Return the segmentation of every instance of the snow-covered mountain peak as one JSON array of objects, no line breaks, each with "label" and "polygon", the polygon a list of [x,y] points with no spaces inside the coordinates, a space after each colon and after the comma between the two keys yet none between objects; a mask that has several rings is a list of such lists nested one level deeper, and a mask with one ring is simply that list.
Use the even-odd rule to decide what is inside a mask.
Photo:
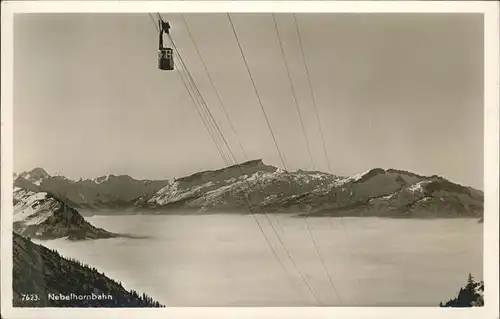
[{"label": "snow-covered mountain peak", "polygon": [[38,186],[46,179],[51,177],[50,176],[43,168],[38,167],[30,171],[26,171],[14,177],[17,178],[21,178],[26,180]]}]

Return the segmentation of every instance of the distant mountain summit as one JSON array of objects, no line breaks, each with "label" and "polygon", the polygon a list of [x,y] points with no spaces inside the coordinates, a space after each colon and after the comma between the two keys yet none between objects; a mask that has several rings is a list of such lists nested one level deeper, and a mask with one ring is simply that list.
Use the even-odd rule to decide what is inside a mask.
[{"label": "distant mountain summit", "polygon": [[191,175],[170,180],[138,180],[126,175],[119,176],[111,175],[75,182],[62,177],[47,176],[39,169],[35,172],[29,172],[29,177],[35,176],[35,181],[40,181],[38,185],[24,175],[18,175],[14,184],[29,189],[50,192],[70,206],[90,208],[99,212],[108,209],[131,213],[138,211],[142,213],[152,212],[163,213],[187,211],[196,212],[205,211],[250,213],[248,212],[269,213],[282,212],[304,214],[311,216],[367,216],[419,218],[440,217],[450,218],[457,217],[483,217],[483,192],[451,182],[440,176],[424,176],[403,170],[375,168],[363,173],[346,177],[315,171],[303,171],[290,172],[265,164],[259,159],[219,169],[199,172]]},{"label": "distant mountain summit", "polygon": [[42,168],[38,167],[29,172],[23,172],[17,176],[27,181],[29,181],[38,186],[46,179],[50,177],[50,175]]}]

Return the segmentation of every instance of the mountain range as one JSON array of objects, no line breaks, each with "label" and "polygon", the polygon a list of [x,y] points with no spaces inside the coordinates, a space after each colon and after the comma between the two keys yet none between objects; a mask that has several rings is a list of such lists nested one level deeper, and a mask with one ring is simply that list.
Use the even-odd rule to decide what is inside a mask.
[{"label": "mountain range", "polygon": [[188,176],[162,180],[138,180],[126,175],[109,175],[91,179],[74,181],[63,176],[51,176],[41,167],[14,176],[14,186],[35,193],[44,192],[71,208],[91,211],[95,214],[172,213],[228,212],[249,213],[292,213],[311,216],[366,216],[418,218],[439,217],[443,218],[464,217],[483,217],[483,191],[457,184],[437,175],[425,176],[402,170],[376,168],[354,176],[344,177],[317,171],[298,171],[290,172],[265,164],[260,160],[253,160],[244,163],[219,169],[200,172]]}]

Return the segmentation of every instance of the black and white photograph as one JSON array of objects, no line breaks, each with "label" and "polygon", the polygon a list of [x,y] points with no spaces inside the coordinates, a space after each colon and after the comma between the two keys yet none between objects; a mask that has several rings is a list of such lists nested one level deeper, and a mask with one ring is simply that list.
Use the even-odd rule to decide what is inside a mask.
[{"label": "black and white photograph", "polygon": [[[9,272],[12,283],[2,282],[2,307],[8,301],[10,308],[111,308],[232,307],[353,307],[429,307],[442,312],[457,308],[498,310],[498,286],[486,274],[487,240],[498,240],[498,218],[498,148],[485,140],[489,137],[498,142],[498,120],[487,122],[490,114],[498,116],[498,101],[488,108],[486,55],[489,47],[484,12],[323,12],[319,10],[229,10],[216,11],[141,10],[134,12],[74,12],[12,12],[11,106],[7,113],[2,99],[2,241],[9,244],[8,255],[2,243],[2,273]],[[498,257],[490,257],[490,264],[498,272]]]}]

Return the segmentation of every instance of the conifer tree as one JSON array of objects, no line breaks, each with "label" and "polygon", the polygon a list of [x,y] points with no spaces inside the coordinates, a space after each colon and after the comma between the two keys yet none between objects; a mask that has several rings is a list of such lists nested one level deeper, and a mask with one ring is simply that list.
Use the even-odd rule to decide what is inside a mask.
[{"label": "conifer tree", "polygon": [[484,291],[484,282],[476,282],[469,272],[467,283],[464,287],[460,288],[458,295],[456,298],[450,300],[444,304],[440,301],[440,307],[465,307],[484,306],[483,290]]}]

